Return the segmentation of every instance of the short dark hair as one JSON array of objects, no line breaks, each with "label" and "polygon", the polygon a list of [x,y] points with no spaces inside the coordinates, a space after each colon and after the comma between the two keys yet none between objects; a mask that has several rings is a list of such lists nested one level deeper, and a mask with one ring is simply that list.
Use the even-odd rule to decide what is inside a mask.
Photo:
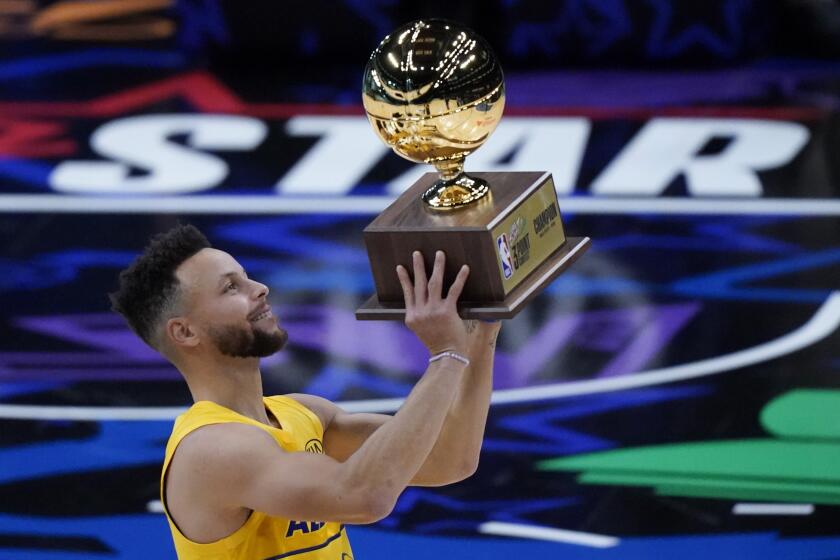
[{"label": "short dark hair", "polygon": [[212,247],[206,237],[193,225],[179,225],[167,231],[154,236],[145,249],[127,268],[119,273],[119,290],[108,294],[112,305],[112,310],[122,315],[135,333],[151,347],[160,350],[156,334],[159,325],[167,313],[179,303],[179,282],[175,274],[176,269],[185,261],[203,249]]}]

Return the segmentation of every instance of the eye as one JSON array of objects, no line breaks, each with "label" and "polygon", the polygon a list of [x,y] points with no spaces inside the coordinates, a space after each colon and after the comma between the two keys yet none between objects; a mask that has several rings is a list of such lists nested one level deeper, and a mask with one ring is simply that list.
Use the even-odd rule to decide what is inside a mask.
[{"label": "eye", "polygon": [[233,282],[229,282],[224,288],[224,292],[226,292],[231,291],[231,290],[236,288],[236,284]]}]

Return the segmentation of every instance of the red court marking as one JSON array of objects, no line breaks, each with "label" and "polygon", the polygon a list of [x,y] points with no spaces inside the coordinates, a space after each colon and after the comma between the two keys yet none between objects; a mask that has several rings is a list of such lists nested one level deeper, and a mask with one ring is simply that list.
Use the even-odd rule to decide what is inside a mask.
[{"label": "red court marking", "polygon": [[67,127],[64,123],[48,121],[29,121],[0,118],[0,155],[8,157],[51,157],[72,155],[78,152],[77,142],[66,136]]}]

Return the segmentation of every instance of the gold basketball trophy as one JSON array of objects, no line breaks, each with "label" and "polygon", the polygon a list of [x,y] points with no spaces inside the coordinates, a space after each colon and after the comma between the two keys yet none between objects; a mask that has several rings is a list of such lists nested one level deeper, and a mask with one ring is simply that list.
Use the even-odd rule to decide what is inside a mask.
[{"label": "gold basketball trophy", "polygon": [[420,249],[430,272],[436,249],[447,254],[444,284],[450,285],[461,266],[467,263],[471,271],[459,301],[459,314],[466,319],[500,319],[512,317],[588,248],[590,238],[566,238],[552,178],[549,172],[511,172],[463,173],[464,158],[482,145],[500,122],[506,97],[502,69],[487,43],[473,31],[449,20],[429,19],[406,24],[385,37],[369,58],[363,80],[363,104],[376,134],[399,155],[414,162],[432,164],[439,172],[425,174],[363,230],[377,293],[355,312],[358,319],[404,319],[403,293],[394,268],[400,263],[411,272],[411,253]]}]

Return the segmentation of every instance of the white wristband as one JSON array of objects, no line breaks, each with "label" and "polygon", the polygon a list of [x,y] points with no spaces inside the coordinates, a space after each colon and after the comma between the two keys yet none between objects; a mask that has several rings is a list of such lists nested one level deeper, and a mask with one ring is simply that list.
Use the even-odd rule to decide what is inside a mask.
[{"label": "white wristband", "polygon": [[461,362],[467,366],[470,364],[470,360],[466,357],[455,352],[449,351],[445,351],[432,356],[429,359],[429,364],[444,358],[451,358]]}]

